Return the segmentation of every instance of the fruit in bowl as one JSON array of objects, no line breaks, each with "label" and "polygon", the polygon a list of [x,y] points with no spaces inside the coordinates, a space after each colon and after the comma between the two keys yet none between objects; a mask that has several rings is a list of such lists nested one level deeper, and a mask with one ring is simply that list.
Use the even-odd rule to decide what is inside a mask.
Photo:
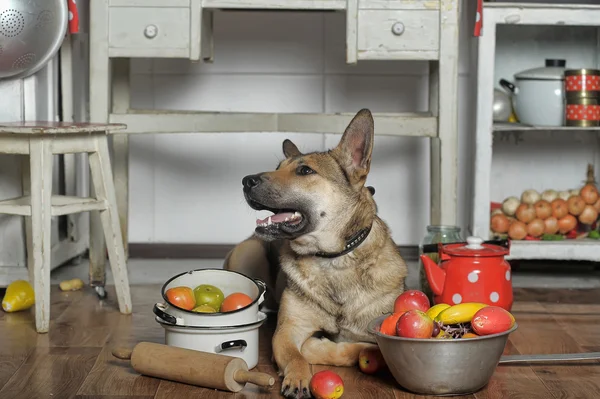
[{"label": "fruit in bowl", "polygon": [[[437,304],[424,310],[414,309],[403,312],[395,312],[395,307],[389,311],[394,313],[378,317],[369,324],[368,331],[373,334],[386,364],[399,385],[411,392],[423,395],[463,395],[475,392],[487,385],[497,366],[509,336],[517,327],[514,317],[509,312],[502,308],[479,303],[463,303],[457,305]],[[455,359],[460,359],[460,367],[448,367]],[[396,329],[391,328],[395,323]]]},{"label": "fruit in bowl", "polygon": [[205,284],[201,284],[193,289],[194,294],[196,306],[207,305],[213,309],[219,310],[224,299],[224,295],[221,289],[213,285]]},{"label": "fruit in bowl", "polygon": [[168,289],[165,294],[166,294],[168,302],[182,309],[188,310],[192,310],[196,305],[194,297],[194,293],[190,287],[183,286],[179,286]]}]

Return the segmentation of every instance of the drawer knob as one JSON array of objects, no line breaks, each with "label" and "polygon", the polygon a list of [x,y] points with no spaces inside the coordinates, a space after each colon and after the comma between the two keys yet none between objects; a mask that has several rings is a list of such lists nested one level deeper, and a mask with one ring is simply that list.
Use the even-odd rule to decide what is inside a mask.
[{"label": "drawer knob", "polygon": [[145,27],[144,34],[146,38],[152,39],[156,37],[158,33],[158,28],[154,25],[149,25]]},{"label": "drawer knob", "polygon": [[399,36],[403,34],[405,30],[405,28],[404,24],[400,22],[397,22],[393,24],[392,29],[392,33],[395,35]]}]

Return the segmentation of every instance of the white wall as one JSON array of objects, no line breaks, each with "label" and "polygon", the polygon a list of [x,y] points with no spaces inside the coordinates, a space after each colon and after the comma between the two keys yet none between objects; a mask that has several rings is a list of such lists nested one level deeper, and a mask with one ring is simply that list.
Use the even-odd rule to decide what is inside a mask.
[{"label": "white wall", "polygon": [[[366,106],[375,112],[427,111],[428,65],[421,62],[360,62],[356,67],[345,64],[345,17],[344,13],[224,12],[215,15],[215,64],[193,64],[185,60],[136,60],[132,66],[133,104],[134,108],[276,112],[355,112]],[[143,135],[131,137],[130,179],[130,242],[211,243],[235,243],[247,237],[254,229],[255,212],[249,209],[243,199],[240,182],[244,175],[272,169],[281,158],[281,141],[289,137],[304,151],[324,150],[336,145],[339,135],[306,134],[243,133],[239,134],[187,134]],[[372,168],[368,183],[375,187],[381,215],[390,225],[398,245],[417,245],[422,238],[429,220],[429,145],[427,139],[376,137]],[[469,45],[472,41],[471,14],[463,22],[460,68],[460,137],[459,219],[463,229],[468,222],[469,172],[471,165],[472,120],[469,105],[471,98]]]}]

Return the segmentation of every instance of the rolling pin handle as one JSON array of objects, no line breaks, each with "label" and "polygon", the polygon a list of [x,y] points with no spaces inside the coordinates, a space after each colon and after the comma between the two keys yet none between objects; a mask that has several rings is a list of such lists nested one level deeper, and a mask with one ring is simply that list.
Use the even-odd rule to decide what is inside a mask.
[{"label": "rolling pin handle", "polygon": [[132,355],[133,351],[133,350],[126,348],[114,348],[112,351],[112,355],[117,358],[124,360],[130,360]]},{"label": "rolling pin handle", "polygon": [[235,381],[241,384],[244,384],[249,382],[258,386],[267,387],[272,387],[275,383],[275,379],[270,375],[265,373],[259,372],[253,372],[245,370],[236,370],[234,377]]}]

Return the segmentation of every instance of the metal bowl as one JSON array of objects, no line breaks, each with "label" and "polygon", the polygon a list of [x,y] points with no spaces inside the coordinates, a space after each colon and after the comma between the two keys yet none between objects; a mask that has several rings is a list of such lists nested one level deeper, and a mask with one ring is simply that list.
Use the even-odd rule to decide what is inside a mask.
[{"label": "metal bowl", "polygon": [[22,78],[30,75],[40,70],[58,51],[64,39],[68,23],[68,4],[66,0],[1,0],[0,5],[0,79],[9,78]]},{"label": "metal bowl", "polygon": [[508,339],[509,334],[517,329],[516,323],[511,329],[503,333],[475,338],[463,339],[415,339],[390,336],[380,333],[379,328],[382,322],[388,315],[384,315],[373,320],[368,327],[368,331],[375,336],[378,345],[387,365],[398,384],[407,390],[416,394],[446,396],[471,394],[480,390],[486,386],[495,371]]}]

